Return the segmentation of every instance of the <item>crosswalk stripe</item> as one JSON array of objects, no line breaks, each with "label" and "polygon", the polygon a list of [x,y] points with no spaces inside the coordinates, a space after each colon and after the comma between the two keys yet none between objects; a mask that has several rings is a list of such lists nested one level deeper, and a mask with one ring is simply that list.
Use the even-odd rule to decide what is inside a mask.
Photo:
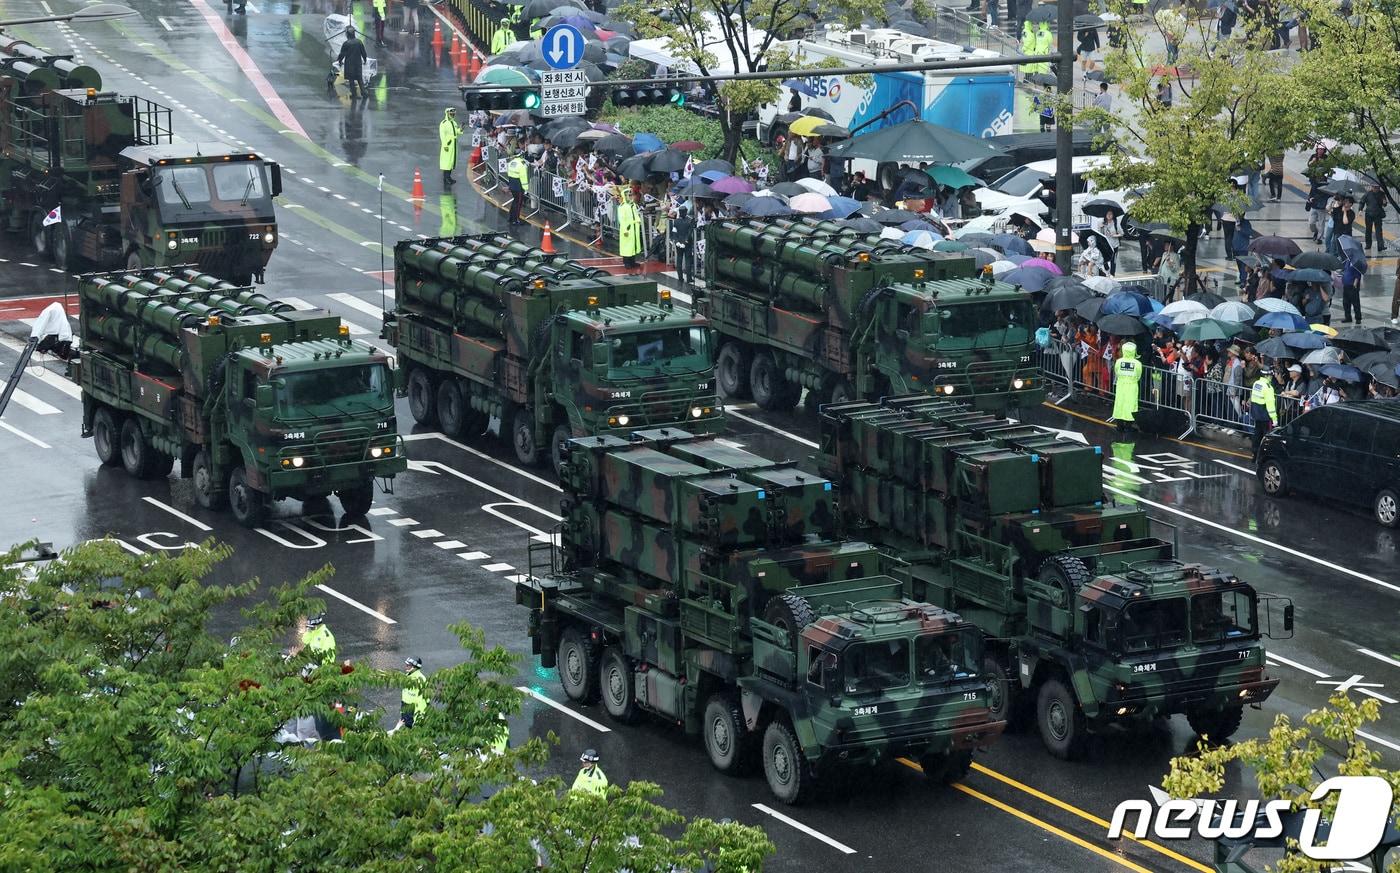
[{"label": "crosswalk stripe", "polygon": [[330,293],[328,297],[344,305],[378,318],[382,318],[383,312],[382,308],[352,295],[345,293]]},{"label": "crosswalk stripe", "polygon": [[[299,297],[287,296],[277,298],[282,302],[288,303],[298,310],[303,311],[318,309],[323,309]],[[356,335],[378,334],[378,332],[357,324],[346,319],[342,318],[342,322],[347,325],[351,334]],[[374,314],[378,316],[380,313],[377,309]],[[349,295],[328,295],[334,297]]]},{"label": "crosswalk stripe", "polygon": [[[27,377],[35,380],[35,384],[40,384],[54,388],[74,399],[81,399],[81,391],[79,387],[61,375],[50,371],[42,370],[31,361],[31,365],[27,372],[34,375]],[[0,346],[22,353],[25,347],[23,344],[5,337],[0,337]],[[6,369],[12,368],[13,364],[6,364]]]},{"label": "crosswalk stripe", "polygon": [[12,398],[15,402],[39,415],[48,415],[59,414],[61,410],[45,401],[26,392],[21,389],[16,388],[13,393]]},{"label": "crosswalk stripe", "polygon": [[298,310],[303,311],[319,308],[305,300],[297,297],[289,297],[285,296],[277,298],[282,302],[288,303]]}]

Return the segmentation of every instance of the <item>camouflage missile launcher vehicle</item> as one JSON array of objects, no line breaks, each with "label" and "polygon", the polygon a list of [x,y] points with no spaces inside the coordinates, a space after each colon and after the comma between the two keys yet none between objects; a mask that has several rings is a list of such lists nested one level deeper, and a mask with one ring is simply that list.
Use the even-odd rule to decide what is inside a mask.
[{"label": "camouflage missile launcher vehicle", "polygon": [[992,710],[1011,724],[1034,715],[1045,747],[1059,758],[1081,754],[1088,732],[1118,723],[1184,712],[1195,731],[1219,741],[1229,738],[1240,724],[1244,706],[1262,704],[1279,681],[1266,676],[1262,639],[1272,628],[1271,604],[1281,607],[1283,632],[1292,632],[1292,606],[1286,599],[1262,597],[1237,577],[1208,566],[1177,561],[1175,545],[1151,536],[1147,514],[1137,507],[1104,504],[1101,449],[953,404],[918,395],[824,407],[818,466],[823,475],[842,481],[841,509],[852,532],[884,547],[904,564],[893,573],[906,582],[906,595],[954,610],[981,628],[987,638],[983,673],[991,678]]},{"label": "camouflage missile launcher vehicle", "polygon": [[839,540],[835,488],[831,482],[710,439],[666,428],[636,433],[628,440],[606,435],[569,440],[560,474],[565,493],[558,546],[532,543],[530,576],[517,585],[517,602],[530,608],[531,645],[545,667],[557,667],[565,695],[579,704],[601,701],[611,717],[628,723],[647,713],[701,737],[714,767],[735,776],[760,766],[774,795],[786,803],[801,803],[833,769],[907,756],[920,761],[932,781],[954,781],[970,767],[972,749],[990,742],[1004,726],[988,714],[980,633],[954,613],[903,596],[900,582],[880,572],[884,558],[870,545]]},{"label": "camouflage missile launcher vehicle", "polygon": [[29,234],[35,252],[71,272],[190,264],[241,286],[261,275],[278,241],[273,199],[281,191],[280,168],[255,154],[219,143],[176,143],[169,109],[140,97],[103,92],[98,71],[60,56],[51,56],[23,41],[0,35],[0,215],[8,231]]},{"label": "camouflage missile launcher vehicle", "polygon": [[148,270],[84,275],[79,282],[81,354],[71,374],[82,388],[83,436],[91,436],[103,465],[122,465],[132,477],[166,477],[180,458],[184,477],[192,478],[197,502],[208,509],[227,503],[240,523],[253,528],[261,523],[273,501],[288,497],[307,501],[335,493],[348,516],[362,515],[372,506],[375,478],[387,480],[406,469],[402,438],[397,434],[393,396],[395,373],[386,351],[349,337],[339,318],[324,310],[302,311],[194,270],[175,272]]},{"label": "camouflage missile launcher vehicle", "polygon": [[1032,354],[1037,315],[1030,297],[1014,286],[974,277],[974,260],[961,254],[934,252],[852,232],[836,223],[802,219],[712,221],[705,229],[705,265],[708,288],[695,302],[721,336],[715,364],[721,392],[729,397],[749,398],[765,409],[792,408],[805,387],[810,405],[915,392],[968,401],[977,408],[997,411],[1042,401],[1044,392]]},{"label": "camouflage missile launcher vehicle", "polygon": [[575,436],[630,432],[638,428],[678,424],[700,433],[719,429],[723,412],[715,393],[709,329],[705,319],[671,303],[669,290],[659,290],[654,281],[608,275],[605,271],[532,248],[501,234],[401,241],[395,247],[395,311],[385,314],[384,337],[396,348],[406,368],[409,408],[419,424],[437,424],[450,436],[481,433],[494,416],[522,464],[534,464],[548,458],[557,465],[561,443]]}]

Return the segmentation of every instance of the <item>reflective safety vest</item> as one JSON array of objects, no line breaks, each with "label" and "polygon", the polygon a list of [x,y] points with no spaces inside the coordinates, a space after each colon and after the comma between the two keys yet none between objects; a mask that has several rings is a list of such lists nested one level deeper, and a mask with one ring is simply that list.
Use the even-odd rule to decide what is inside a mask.
[{"label": "reflective safety vest", "polygon": [[454,170],[457,154],[457,139],[461,132],[461,126],[451,117],[445,113],[439,125],[439,134],[441,146],[440,157],[440,169],[446,171]]},{"label": "reflective safety vest", "polygon": [[505,754],[508,749],[509,743],[509,726],[503,721],[499,721],[497,731],[491,743],[490,750],[491,754],[498,756]]},{"label": "reflective safety vest", "polygon": [[510,159],[507,165],[506,175],[517,182],[522,192],[528,194],[529,188],[528,167],[526,162],[518,153]]},{"label": "reflective safety vest", "polygon": [[1251,387],[1250,401],[1251,407],[1251,417],[1257,421],[1268,421],[1273,424],[1277,423],[1276,397],[1271,377],[1261,375]]},{"label": "reflective safety vest", "polygon": [[317,661],[323,665],[333,663],[336,658],[336,640],[327,625],[321,624],[311,629],[306,635],[304,642],[306,648]]},{"label": "reflective safety vest", "polygon": [[513,31],[503,23],[493,34],[491,46],[491,54],[495,55],[504,52],[509,46],[515,42],[515,36]]},{"label": "reflective safety vest", "polygon": [[600,767],[594,766],[581,768],[571,787],[571,791],[589,792],[601,795],[605,794],[609,783]]},{"label": "reflective safety vest", "polygon": [[401,702],[404,706],[412,708],[416,717],[420,715],[426,710],[428,703],[427,699],[422,690],[427,685],[427,681],[420,669],[415,669],[407,674],[409,684],[405,685],[401,692]]},{"label": "reflective safety vest", "polygon": [[642,220],[640,211],[635,203],[623,202],[617,208],[617,216],[619,239],[619,255],[626,257],[634,257],[641,253],[642,245]]}]

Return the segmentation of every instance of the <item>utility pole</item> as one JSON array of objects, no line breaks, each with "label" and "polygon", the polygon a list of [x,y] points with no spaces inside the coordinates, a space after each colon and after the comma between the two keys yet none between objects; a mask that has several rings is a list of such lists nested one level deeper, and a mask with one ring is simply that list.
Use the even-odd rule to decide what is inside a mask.
[{"label": "utility pole", "polygon": [[1068,275],[1072,270],[1072,188],[1073,124],[1069,110],[1072,105],[1073,75],[1074,9],[1072,0],[1057,0],[1058,70],[1057,90],[1063,105],[1056,118],[1056,202],[1055,206],[1056,226],[1055,263]]}]

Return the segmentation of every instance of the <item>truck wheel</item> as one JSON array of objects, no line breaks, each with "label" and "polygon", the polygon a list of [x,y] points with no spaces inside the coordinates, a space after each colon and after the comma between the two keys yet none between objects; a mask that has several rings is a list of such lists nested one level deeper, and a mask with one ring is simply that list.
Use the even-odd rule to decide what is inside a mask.
[{"label": "truck wheel", "polygon": [[175,458],[162,452],[155,452],[150,472],[150,478],[157,479],[167,479],[173,470],[175,462]]},{"label": "truck wheel", "polygon": [[971,768],[972,754],[970,750],[951,750],[943,752],[925,755],[919,760],[928,784],[947,785],[959,781],[965,777]]},{"label": "truck wheel", "polygon": [[628,659],[618,646],[610,646],[603,652],[599,669],[599,681],[602,703],[609,715],[616,720],[625,724],[635,723],[640,718],[640,711],[636,702],[634,672]]},{"label": "truck wheel", "polygon": [[133,416],[129,416],[123,421],[120,432],[120,451],[122,464],[127,473],[134,478],[150,478],[155,470],[156,454],[142,431],[139,420]]},{"label": "truck wheel", "polygon": [[541,453],[535,437],[533,416],[527,408],[516,406],[510,420],[509,437],[518,461],[524,466],[534,466],[539,463]]},{"label": "truck wheel", "polygon": [[829,398],[828,402],[831,404],[840,404],[849,402],[854,399],[854,393],[848,381],[843,378],[839,378],[832,383],[829,392]]},{"label": "truck wheel", "polygon": [[732,776],[745,776],[753,769],[758,737],[749,731],[744,719],[739,701],[732,693],[716,693],[707,700],[704,710],[702,731],[705,747],[714,768],[720,772]]},{"label": "truck wheel", "polygon": [[599,697],[598,678],[599,674],[598,660],[591,645],[576,628],[569,628],[563,632],[557,649],[556,664],[561,684],[567,697],[577,703],[590,704],[596,702]]},{"label": "truck wheel", "polygon": [[1215,743],[1223,743],[1229,740],[1239,728],[1243,717],[1243,706],[1228,706],[1222,709],[1193,709],[1188,711],[1187,720],[1192,729],[1202,738]]},{"label": "truck wheel", "polygon": [[995,656],[989,654],[984,657],[981,667],[983,676],[987,683],[989,692],[989,712],[993,719],[1006,721],[1009,729],[1019,719],[1022,689],[1018,678],[1006,670]]},{"label": "truck wheel", "polygon": [[796,636],[802,629],[816,620],[816,616],[810,605],[803,597],[793,594],[781,594],[770,599],[765,609],[764,620],[790,634],[795,645]]},{"label": "truck wheel", "polygon": [[569,425],[561,424],[555,427],[551,439],[551,456],[552,468],[557,478],[560,474],[560,470],[563,459],[563,447],[574,435]]},{"label": "truck wheel", "polygon": [[761,408],[770,411],[790,409],[796,398],[772,354],[767,352],[760,352],[754,356],[749,373],[749,382],[754,400]]},{"label": "truck wheel", "polygon": [[455,438],[461,436],[464,432],[468,416],[466,401],[463,396],[460,383],[455,376],[447,376],[438,383],[436,394],[436,411],[441,430],[445,435]]},{"label": "truck wheel", "polygon": [[31,247],[41,260],[53,261],[53,236],[48,227],[43,226],[43,220],[46,214],[41,211],[36,211],[31,219],[30,228]]},{"label": "truck wheel", "polygon": [[206,509],[217,509],[225,496],[223,489],[219,487],[213,473],[211,461],[207,450],[201,449],[197,454],[193,463],[193,482],[195,498],[199,506]]},{"label": "truck wheel", "polygon": [[126,269],[134,271],[143,269],[144,265],[141,257],[138,251],[134,250],[128,253],[126,260]]},{"label": "truck wheel", "polygon": [[66,224],[61,223],[55,226],[51,237],[53,249],[53,258],[57,266],[68,272],[79,272],[82,264],[73,243],[70,232]]},{"label": "truck wheel", "polygon": [[432,377],[429,371],[420,367],[415,367],[410,371],[407,381],[407,393],[410,412],[415,421],[419,424],[430,427],[437,423],[437,415],[435,393]]},{"label": "truck wheel", "polygon": [[1043,744],[1053,756],[1066,760],[1077,759],[1083,755],[1087,730],[1082,712],[1073,694],[1059,677],[1053,677],[1046,680],[1039,690],[1037,711],[1039,730]]},{"label": "truck wheel", "polygon": [[747,349],[736,342],[729,342],[720,347],[716,360],[716,382],[723,398],[740,400],[750,398],[750,355]]},{"label": "truck wheel", "polygon": [[372,506],[374,498],[373,482],[367,482],[352,488],[340,489],[335,492],[341,503],[345,516],[357,518],[365,515]]},{"label": "truck wheel", "polygon": [[122,462],[120,447],[120,419],[106,407],[100,407],[95,412],[92,425],[95,450],[103,466],[114,466]]},{"label": "truck wheel", "polygon": [[786,804],[799,805],[811,795],[815,779],[808,766],[806,757],[785,717],[770,722],[764,734],[762,748],[764,770],[770,790],[776,798]]},{"label": "truck wheel", "polygon": [[1092,581],[1092,576],[1084,562],[1076,556],[1067,554],[1057,554],[1051,556],[1042,562],[1037,572],[1038,581],[1067,587],[1072,601],[1075,592]]},{"label": "truck wheel", "polygon": [[236,520],[246,528],[257,528],[266,518],[268,507],[266,495],[255,489],[248,483],[244,467],[241,462],[233,467],[229,477],[228,491],[230,508]]}]

